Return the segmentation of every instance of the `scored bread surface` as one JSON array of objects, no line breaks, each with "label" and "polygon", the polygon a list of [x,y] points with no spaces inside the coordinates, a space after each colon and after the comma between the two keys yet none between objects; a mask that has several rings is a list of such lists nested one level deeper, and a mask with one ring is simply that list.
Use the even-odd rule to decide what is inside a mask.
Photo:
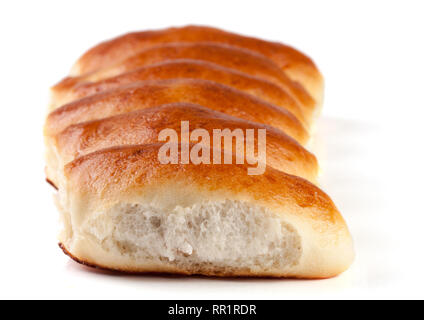
[{"label": "scored bread surface", "polygon": [[117,64],[81,77],[81,80],[86,80],[97,81],[133,70],[140,67],[174,59],[191,59],[205,61],[209,62],[242,72],[251,76],[257,77],[271,82],[280,87],[287,92],[306,109],[312,109],[316,106],[316,102],[305,89],[305,88],[296,82],[291,80],[275,63],[263,56],[255,53],[249,50],[237,48],[232,46],[206,42],[194,42],[192,43],[172,43],[164,44],[148,48],[136,54]]},{"label": "scored bread surface", "polygon": [[184,26],[186,27],[164,29],[162,30],[137,32],[129,33],[101,43],[87,51],[76,63],[72,69],[71,75],[80,75],[99,70],[122,61],[143,49],[162,43],[179,42],[192,42],[207,41],[221,43],[250,50],[266,56],[275,63],[292,79],[298,82],[306,88],[319,104],[321,102],[323,94],[323,79],[321,74],[311,59],[299,51],[289,46],[279,43],[266,41],[252,37],[248,37],[205,26]]},{"label": "scored bread surface", "polygon": [[68,103],[52,111],[47,118],[46,130],[49,134],[59,132],[70,125],[80,122],[103,118],[132,111],[170,103],[181,102],[195,103],[211,109],[247,120],[271,125],[284,131],[298,141],[303,144],[308,140],[308,133],[301,121],[291,112],[287,109],[270,104],[253,96],[219,83],[205,80],[191,79],[171,79],[167,80],[155,80],[131,83]]},{"label": "scored bread surface", "polygon": [[191,59],[175,59],[141,67],[131,71],[120,74],[116,76],[97,81],[90,81],[76,77],[67,77],[52,88],[52,93],[51,110],[59,106],[80,98],[131,83],[147,80],[160,80],[182,78],[191,78],[209,80],[229,86],[257,97],[275,105],[289,110],[299,118],[305,118],[305,122],[310,122],[312,117],[313,109],[308,109],[299,104],[287,91],[271,82],[264,79],[252,76],[236,70],[224,67],[220,65],[204,61]]},{"label": "scored bread surface", "polygon": [[[105,148],[123,145],[150,144],[157,142],[161,130],[169,128],[176,131],[181,141],[181,119],[188,121],[190,130],[205,129],[212,138],[214,129],[223,130],[227,128],[231,130],[239,129],[243,130],[250,129],[267,129],[266,142],[267,164],[281,171],[302,177],[311,181],[316,181],[318,170],[315,157],[282,131],[269,126],[222,114],[201,106],[187,103],[175,103],[126,113],[111,117],[74,124],[69,126],[51,139],[51,145],[56,151],[47,162],[58,161],[53,155],[58,153],[58,157],[64,165],[80,156]],[[57,164],[48,163],[48,167],[57,167]],[[232,145],[236,148],[236,140],[232,138]],[[55,182],[54,176],[48,176],[49,180]],[[258,144],[258,137],[254,136],[256,146]],[[222,139],[222,150],[225,143]]]}]

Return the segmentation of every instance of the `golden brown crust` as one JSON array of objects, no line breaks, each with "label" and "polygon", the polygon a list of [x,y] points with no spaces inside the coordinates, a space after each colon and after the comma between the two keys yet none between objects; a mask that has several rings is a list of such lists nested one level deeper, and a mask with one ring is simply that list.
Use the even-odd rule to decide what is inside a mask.
[{"label": "golden brown crust", "polygon": [[210,41],[227,44],[261,53],[272,60],[294,80],[298,81],[312,93],[319,102],[322,98],[322,88],[323,84],[322,77],[320,73],[311,59],[292,47],[279,43],[266,41],[251,37],[244,36],[209,27],[199,26],[188,26],[184,27],[164,29],[155,31],[133,32],[124,35],[102,43],[92,48],[83,55],[77,62],[72,71],[72,75],[79,75],[91,72],[109,66],[125,59],[145,48],[161,43],[174,42],[189,42]]},{"label": "golden brown crust", "polygon": [[52,88],[52,109],[81,98],[107,90],[114,89],[120,86],[135,82],[147,80],[161,80],[177,78],[191,78],[215,81],[253,95],[277,106],[280,106],[290,111],[302,121],[310,123],[312,114],[300,106],[285,90],[271,82],[231,69],[223,67],[219,65],[199,60],[185,59],[167,61],[139,68],[135,70],[113,77],[96,82],[78,81],[78,78],[66,78]]},{"label": "golden brown crust", "polygon": [[243,49],[226,45],[208,42],[198,42],[194,43],[171,43],[163,44],[148,48],[136,54],[117,64],[90,74],[82,78],[86,80],[97,81],[133,70],[137,68],[169,60],[180,59],[193,59],[211,62],[228,68],[237,70],[253,76],[261,78],[272,82],[286,90],[309,112],[313,112],[316,105],[315,101],[303,87],[298,83],[291,80],[285,74],[279,67],[270,60],[259,54]]},{"label": "golden brown crust", "polygon": [[173,102],[186,102],[199,104],[205,107],[237,117],[273,126],[283,131],[302,144],[308,140],[308,134],[297,118],[289,112],[238,90],[210,81],[194,79],[175,79],[171,80],[150,81],[132,84],[84,98],[58,108],[48,116],[46,124],[46,135],[57,134],[68,126],[76,123],[98,119]]},{"label": "golden brown crust", "polygon": [[[203,129],[207,131],[212,139],[214,129],[241,129],[245,135],[247,129],[255,129],[255,135],[254,146],[258,145],[258,129],[266,129],[266,161],[267,165],[290,174],[299,176],[311,181],[315,181],[318,169],[316,158],[294,140],[279,130],[272,127],[232,117],[200,106],[187,103],[176,103],[137,111],[99,120],[86,122],[70,126],[56,136],[55,140],[57,149],[63,162],[67,163],[78,157],[101,149],[118,146],[157,143],[160,131],[164,129],[173,129],[178,133],[179,141],[181,141],[181,121],[188,121],[190,133],[196,129]],[[233,148],[237,147],[236,142],[233,138]]]}]

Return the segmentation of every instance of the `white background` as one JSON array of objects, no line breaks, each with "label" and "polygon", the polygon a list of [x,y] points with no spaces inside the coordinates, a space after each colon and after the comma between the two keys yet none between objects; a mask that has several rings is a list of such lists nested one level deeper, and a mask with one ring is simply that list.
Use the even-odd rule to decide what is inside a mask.
[{"label": "white background", "polygon": [[[274,299],[297,298],[424,298],[423,268],[424,220],[422,117],[424,113],[424,4],[419,1],[179,1],[73,1],[2,1],[0,5],[0,103],[3,117],[1,123],[0,185],[1,189],[0,244],[0,298],[132,298],[147,299],[170,298]],[[322,187],[332,197],[345,217],[355,240],[356,258],[354,265],[338,278],[316,281],[243,279],[210,279],[198,277],[122,276],[96,272],[78,265],[62,254],[56,244],[57,216],[51,197],[51,188],[44,182],[42,132],[49,87],[66,75],[74,61],[88,48],[100,41],[128,31],[159,28],[190,23],[210,25],[241,33],[284,42],[294,46],[310,55],[318,65],[326,78],[326,91],[323,115],[319,123],[315,147],[323,168]]]}]

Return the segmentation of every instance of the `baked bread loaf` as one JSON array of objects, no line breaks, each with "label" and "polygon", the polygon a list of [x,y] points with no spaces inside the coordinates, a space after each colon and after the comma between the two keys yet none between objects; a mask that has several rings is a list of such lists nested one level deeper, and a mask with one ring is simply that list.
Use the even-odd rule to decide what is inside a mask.
[{"label": "baked bread loaf", "polygon": [[[58,240],[63,251],[77,261],[91,266],[127,272],[159,272],[224,276],[255,276],[321,278],[335,276],[348,268],[354,257],[352,240],[345,222],[329,197],[316,186],[318,167],[316,159],[305,147],[322,98],[322,76],[311,60],[296,50],[284,45],[241,36],[212,28],[191,26],[158,31],[131,33],[103,43],[90,50],[77,61],[70,75],[52,88],[52,97],[44,129],[46,146],[47,180],[57,188],[56,202],[64,226]],[[211,141],[207,138],[223,132],[231,133],[229,137]],[[252,175],[251,170],[254,165],[263,170]],[[193,153],[198,161],[189,161]]]}]

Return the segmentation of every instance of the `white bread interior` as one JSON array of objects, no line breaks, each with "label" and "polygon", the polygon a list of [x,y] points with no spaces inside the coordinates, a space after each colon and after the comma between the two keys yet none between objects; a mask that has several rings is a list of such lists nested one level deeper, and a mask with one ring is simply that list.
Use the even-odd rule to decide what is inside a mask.
[{"label": "white bread interior", "polygon": [[85,221],[83,226],[74,230],[66,213],[63,217],[65,227],[60,237],[60,241],[75,254],[84,250],[89,262],[89,256],[98,257],[103,250],[101,264],[112,265],[118,269],[137,266],[138,271],[165,271],[178,270],[185,273],[234,274],[265,274],[272,275],[299,265],[302,255],[301,237],[293,227],[264,208],[256,207],[243,202],[226,200],[221,201],[198,203],[185,207],[177,206],[166,209],[140,203],[119,203],[105,212],[94,215]]}]

